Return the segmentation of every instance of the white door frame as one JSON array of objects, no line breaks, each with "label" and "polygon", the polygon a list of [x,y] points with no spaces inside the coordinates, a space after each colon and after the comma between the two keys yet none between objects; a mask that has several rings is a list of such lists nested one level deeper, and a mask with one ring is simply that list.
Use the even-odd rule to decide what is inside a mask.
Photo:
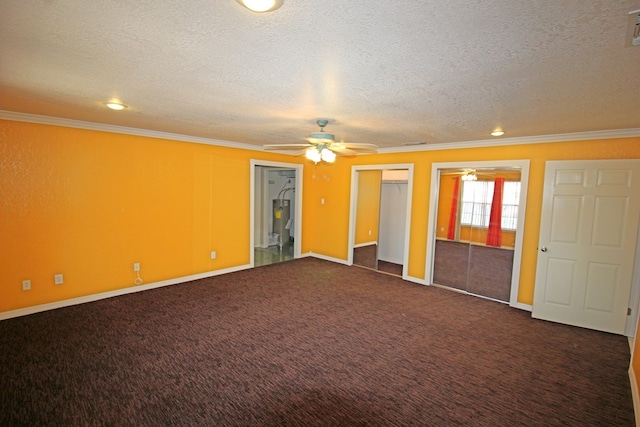
[{"label": "white door frame", "polygon": [[529,160],[501,160],[499,161],[478,161],[433,163],[432,168],[429,213],[425,270],[425,280],[427,285],[431,285],[433,282],[437,216],[440,182],[440,170],[451,169],[499,168],[516,167],[521,169],[521,185],[518,216],[515,241],[509,306],[531,311],[533,306],[517,302],[518,295],[524,230],[529,172]]},{"label": "white door frame", "polygon": [[301,164],[297,164],[250,159],[250,164],[250,246],[250,266],[255,267],[254,251],[255,237],[255,196],[256,192],[255,185],[255,172],[256,166],[279,168],[283,168],[295,170],[295,194],[294,207],[296,225],[294,229],[294,258],[301,258],[301,252],[302,209],[303,175],[303,170],[304,166]]},{"label": "white door frame", "polygon": [[350,213],[349,224],[348,255],[347,265],[353,265],[353,254],[355,238],[355,229],[358,194],[358,171],[383,170],[408,170],[407,195],[407,200],[405,220],[406,227],[405,228],[402,278],[408,281],[408,265],[411,219],[412,195],[414,166],[411,162],[410,164],[386,164],[368,165],[352,166],[351,179]]}]

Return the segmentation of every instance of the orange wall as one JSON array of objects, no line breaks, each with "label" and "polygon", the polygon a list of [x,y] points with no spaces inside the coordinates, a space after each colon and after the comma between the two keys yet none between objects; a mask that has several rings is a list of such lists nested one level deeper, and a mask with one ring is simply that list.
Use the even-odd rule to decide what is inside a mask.
[{"label": "orange wall", "polygon": [[[132,263],[141,262],[141,276],[148,283],[248,264],[250,255],[249,240],[250,158],[304,164],[303,187],[302,251],[347,260],[351,169],[355,165],[414,164],[414,176],[408,273],[415,278],[424,278],[431,168],[434,162],[457,162],[530,159],[530,171],[518,302],[531,305],[533,296],[545,160],[640,158],[640,138],[636,138],[410,152],[338,158],[337,163],[315,165],[302,158],[269,153],[62,127],[0,120],[0,272],[0,312],[133,286]],[[53,275],[64,272],[65,285],[53,286]],[[23,292],[20,285],[23,279],[32,279],[32,291]],[[217,260],[208,259],[211,250],[217,251]]]},{"label": "orange wall", "polygon": [[440,179],[439,194],[439,198],[437,210],[436,233],[436,237],[446,239],[448,235],[448,230],[455,183],[455,177],[444,175],[442,175]]},{"label": "orange wall", "polygon": [[355,165],[364,165],[414,163],[414,178],[411,229],[411,237],[409,247],[409,276],[425,279],[426,257],[426,247],[432,164],[443,162],[464,162],[530,159],[529,182],[526,206],[526,218],[524,226],[523,247],[518,302],[532,305],[537,257],[537,246],[542,202],[545,162],[549,160],[578,160],[640,158],[640,137],[630,138],[516,145],[506,146],[457,149],[385,154],[357,157],[349,160]]},{"label": "orange wall", "polygon": [[358,195],[355,225],[355,235],[354,244],[359,244],[369,242],[377,242],[378,238],[380,204],[381,184],[382,170],[358,171]]},{"label": "orange wall", "polygon": [[[334,164],[319,163],[315,165],[307,160],[304,167],[303,222],[303,232],[302,251],[343,260],[348,260],[348,239],[350,200],[350,187],[351,171],[348,161],[341,161],[347,158],[340,157]],[[320,202],[324,198],[324,205]]]},{"label": "orange wall", "polygon": [[[298,158],[253,151],[45,125],[0,121],[0,266],[0,312],[134,286],[133,262],[140,262],[143,281],[149,283],[248,264],[250,259],[250,199],[250,159],[258,154],[262,159],[295,162]],[[52,278],[59,273],[64,274],[64,285],[55,286]],[[26,278],[32,281],[32,291],[22,291],[21,284]],[[209,259],[212,250],[218,252],[215,260]]]}]

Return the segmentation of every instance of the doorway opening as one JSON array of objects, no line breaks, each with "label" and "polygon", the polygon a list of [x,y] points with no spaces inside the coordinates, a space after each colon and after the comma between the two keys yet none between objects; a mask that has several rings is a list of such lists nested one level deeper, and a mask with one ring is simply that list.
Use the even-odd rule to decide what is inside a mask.
[{"label": "doorway opening", "polygon": [[413,174],[413,164],[394,164],[388,165],[354,166],[352,170],[352,180],[349,241],[349,264],[368,268],[406,278],[408,269],[408,252]]},{"label": "doorway opening", "polygon": [[446,163],[433,163],[426,264],[428,269],[426,276],[429,284],[509,304],[516,307],[531,310],[530,306],[517,303],[523,230],[525,218],[529,160]]},{"label": "doorway opening", "polygon": [[301,249],[300,239],[301,229],[302,165],[271,162],[252,161],[251,170],[251,249],[251,265],[255,267],[277,263],[300,257]]}]

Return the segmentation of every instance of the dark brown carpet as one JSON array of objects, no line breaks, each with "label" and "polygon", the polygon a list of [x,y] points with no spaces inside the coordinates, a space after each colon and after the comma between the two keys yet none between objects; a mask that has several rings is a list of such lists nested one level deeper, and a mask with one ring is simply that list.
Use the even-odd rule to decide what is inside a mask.
[{"label": "dark brown carpet", "polygon": [[378,260],[378,266],[377,270],[383,272],[399,276],[401,277],[402,275],[403,265],[389,262],[381,260]]},{"label": "dark brown carpet", "polygon": [[629,347],[624,337],[530,319],[530,314],[498,303],[437,288],[412,284],[379,272],[307,258],[0,322],[0,425],[7,426],[401,426],[475,425],[484,426],[632,426],[634,420],[628,376]]},{"label": "dark brown carpet", "polygon": [[353,264],[355,265],[373,269],[395,275],[402,276],[403,265],[377,259],[377,245],[375,244],[354,248]]}]

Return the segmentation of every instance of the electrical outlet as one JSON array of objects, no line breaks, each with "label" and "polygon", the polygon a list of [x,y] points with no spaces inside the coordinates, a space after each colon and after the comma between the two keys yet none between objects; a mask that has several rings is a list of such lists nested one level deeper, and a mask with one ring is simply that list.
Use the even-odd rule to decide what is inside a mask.
[{"label": "electrical outlet", "polygon": [[134,271],[136,272],[140,271],[140,263],[134,263],[133,268]]},{"label": "electrical outlet", "polygon": [[216,251],[211,251],[210,256],[211,259],[216,259],[217,253],[216,255]]},{"label": "electrical outlet", "polygon": [[63,284],[64,281],[63,274],[56,274],[54,277],[54,283],[55,285],[59,285]]},{"label": "electrical outlet", "polygon": [[31,290],[31,281],[29,280],[23,280],[22,283],[22,290],[25,291]]}]

